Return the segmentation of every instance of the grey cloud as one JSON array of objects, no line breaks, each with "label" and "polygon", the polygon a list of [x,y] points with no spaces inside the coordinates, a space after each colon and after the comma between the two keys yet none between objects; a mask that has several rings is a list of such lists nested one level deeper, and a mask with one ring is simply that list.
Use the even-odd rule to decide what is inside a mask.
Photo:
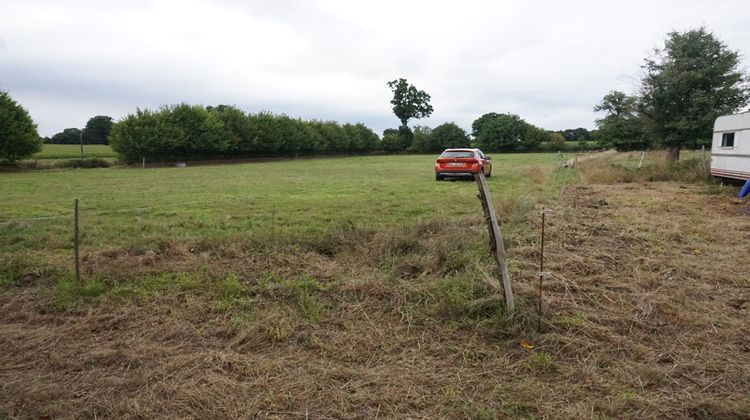
[{"label": "grey cloud", "polygon": [[432,95],[435,112],[431,118],[414,123],[433,125],[452,120],[468,129],[475,118],[487,112],[511,112],[549,130],[594,125],[593,107],[611,88],[634,92],[642,61],[653,47],[660,46],[667,32],[705,25],[745,56],[750,50],[750,30],[742,13],[744,1],[648,1],[498,2],[477,0],[458,3],[385,0],[377,2],[351,2],[343,0],[287,1],[202,0],[78,1],[65,2],[40,0],[32,2],[5,2],[2,9],[6,18],[0,30],[0,86],[27,107],[45,135],[80,124],[94,114],[109,114],[118,119],[137,107],[150,108],[182,101],[208,104],[231,103],[251,112],[266,110],[302,117],[366,123],[378,132],[398,124],[391,112],[386,81],[403,76]]}]

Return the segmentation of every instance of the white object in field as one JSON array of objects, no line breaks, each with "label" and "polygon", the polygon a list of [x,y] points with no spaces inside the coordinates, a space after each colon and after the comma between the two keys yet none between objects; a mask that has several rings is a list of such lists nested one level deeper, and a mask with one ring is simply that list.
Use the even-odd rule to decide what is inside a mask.
[{"label": "white object in field", "polygon": [[712,176],[745,180],[750,179],[750,111],[743,113],[718,117],[715,122],[711,151],[711,165],[710,172]]}]

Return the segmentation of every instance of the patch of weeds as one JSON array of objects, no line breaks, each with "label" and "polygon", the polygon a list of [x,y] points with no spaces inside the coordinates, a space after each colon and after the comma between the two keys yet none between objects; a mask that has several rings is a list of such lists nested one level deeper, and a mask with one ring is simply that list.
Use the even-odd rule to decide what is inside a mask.
[{"label": "patch of weeds", "polygon": [[215,305],[216,310],[223,312],[231,310],[250,311],[254,308],[255,301],[246,295],[250,290],[236,275],[232,274],[216,283],[214,288],[214,292],[217,297]]},{"label": "patch of weeds", "polygon": [[79,284],[74,280],[69,278],[64,278],[57,283],[54,289],[54,304],[59,308],[65,310],[70,310],[84,303],[89,303],[106,292],[107,288],[103,282],[97,279],[86,281]]},{"label": "patch of weeds", "polygon": [[292,279],[286,279],[273,273],[261,281],[256,292],[265,295],[271,299],[285,298],[293,302],[297,307],[301,315],[310,322],[316,323],[321,320],[327,308],[324,302],[319,299],[319,295],[336,286],[338,282],[323,284],[317,279],[311,276],[304,276]]},{"label": "patch of weeds", "polygon": [[466,270],[466,268],[471,266],[472,261],[468,253],[461,249],[450,248],[446,246],[440,246],[436,254],[435,266],[440,268],[443,274],[456,274]]},{"label": "patch of weeds", "polygon": [[229,318],[228,325],[232,331],[237,331],[242,329],[248,325],[252,319],[247,314],[242,313],[233,315]]},{"label": "patch of weeds", "polygon": [[491,291],[487,285],[477,278],[482,274],[474,273],[463,273],[462,275],[443,278],[439,280],[434,289],[433,294],[437,296],[438,303],[437,312],[446,317],[459,318],[468,318],[474,320],[483,320],[505,315],[501,300],[489,298]]},{"label": "patch of weeds", "polygon": [[0,290],[4,290],[13,286],[20,287],[36,284],[44,280],[59,278],[60,274],[59,269],[55,268],[36,259],[31,256],[23,254],[15,254],[4,258],[0,259]]},{"label": "patch of weeds", "polygon": [[300,290],[297,297],[298,299],[298,305],[303,317],[311,322],[316,323],[320,321],[325,311],[326,307],[322,302],[305,290]]},{"label": "patch of weeds", "polygon": [[388,246],[389,251],[393,254],[398,255],[404,255],[416,253],[420,250],[420,244],[417,238],[413,237],[397,237],[399,238],[394,238]]},{"label": "patch of weeds", "polygon": [[736,187],[729,185],[725,185],[722,183],[717,182],[713,182],[708,184],[700,190],[703,194],[710,195],[734,195]]},{"label": "patch of weeds", "polygon": [[240,297],[246,289],[237,276],[232,274],[217,283],[215,289],[216,294],[221,298],[228,299],[232,299]]},{"label": "patch of weeds", "polygon": [[572,314],[568,315],[564,315],[557,318],[554,322],[555,324],[567,329],[579,328],[584,326],[586,319],[582,314]]},{"label": "patch of weeds", "polygon": [[549,370],[552,366],[552,356],[547,352],[543,351],[539,351],[534,353],[530,355],[529,366],[531,368],[538,371],[545,372]]},{"label": "patch of weeds", "polygon": [[10,277],[2,274],[0,274],[0,291],[3,291],[9,288],[13,285],[13,282]]},{"label": "patch of weeds", "polygon": [[164,273],[158,275],[135,279],[134,281],[121,283],[112,287],[108,294],[116,298],[127,299],[155,297],[166,292],[173,293],[177,293],[201,289],[205,284],[201,280],[194,276],[187,273]]},{"label": "patch of weeds", "polygon": [[292,282],[291,286],[295,291],[298,305],[301,312],[302,316],[311,322],[316,323],[320,321],[327,307],[316,297],[316,293],[322,291],[326,290],[326,287],[319,283],[315,278],[307,276]]}]

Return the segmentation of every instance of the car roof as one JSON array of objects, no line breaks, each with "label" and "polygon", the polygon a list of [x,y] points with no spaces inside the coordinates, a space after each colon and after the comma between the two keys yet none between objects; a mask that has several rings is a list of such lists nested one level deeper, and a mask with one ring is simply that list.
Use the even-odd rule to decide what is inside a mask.
[{"label": "car roof", "polygon": [[472,148],[448,148],[450,149],[446,149],[442,152],[455,151],[476,151],[480,149]]}]

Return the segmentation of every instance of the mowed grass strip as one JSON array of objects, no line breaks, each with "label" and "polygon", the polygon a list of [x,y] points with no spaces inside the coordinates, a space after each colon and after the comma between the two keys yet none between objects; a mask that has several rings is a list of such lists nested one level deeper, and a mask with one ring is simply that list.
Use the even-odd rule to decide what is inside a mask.
[{"label": "mowed grass strip", "polygon": [[[37,159],[41,160],[48,159],[73,159],[81,157],[81,150],[80,145],[56,144],[44,144],[41,151],[33,156],[33,159]],[[83,149],[84,158],[113,158],[118,155],[112,150],[111,146],[107,145],[91,144],[93,145],[84,144]]]}]

